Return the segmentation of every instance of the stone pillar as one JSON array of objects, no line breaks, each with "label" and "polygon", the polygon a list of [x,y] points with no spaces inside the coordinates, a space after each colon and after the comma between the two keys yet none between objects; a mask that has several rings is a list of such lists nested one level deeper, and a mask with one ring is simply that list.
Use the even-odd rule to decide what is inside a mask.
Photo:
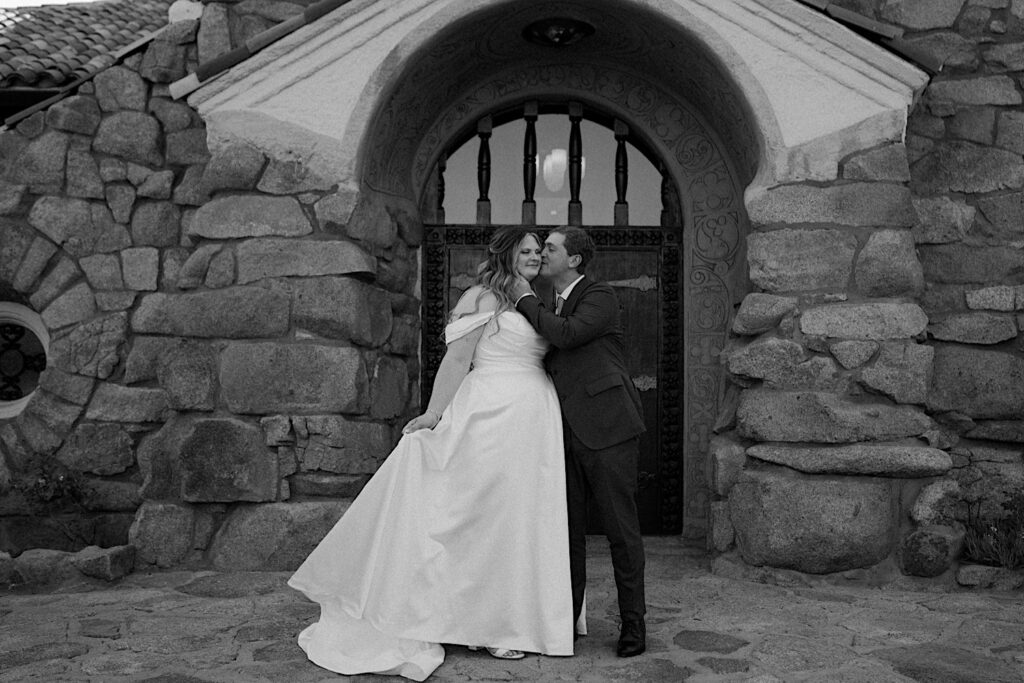
[{"label": "stone pillar", "polygon": [[736,413],[735,436],[746,451],[746,460],[736,485],[724,492],[739,554],[749,563],[824,573],[873,566],[894,553],[901,526],[901,480],[942,475],[952,466],[947,452],[931,447],[936,426],[925,408],[932,375],[933,349],[921,344],[929,319],[918,302],[924,287],[923,269],[916,255],[913,232],[918,220],[908,185],[910,177],[905,146],[893,144],[857,152],[838,165],[838,177],[826,185],[783,185],[747,197],[753,228],[747,247],[750,281],[757,290],[746,297],[737,311],[732,330],[737,335],[722,357],[734,380],[744,386]]}]

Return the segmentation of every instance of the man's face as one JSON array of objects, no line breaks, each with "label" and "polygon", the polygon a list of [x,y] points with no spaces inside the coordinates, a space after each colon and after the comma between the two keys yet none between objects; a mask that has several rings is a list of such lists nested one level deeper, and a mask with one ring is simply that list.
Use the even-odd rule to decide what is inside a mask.
[{"label": "man's face", "polygon": [[545,241],[541,257],[542,262],[540,274],[550,279],[558,278],[575,267],[576,257],[569,257],[564,245],[565,235],[555,232],[551,232]]}]

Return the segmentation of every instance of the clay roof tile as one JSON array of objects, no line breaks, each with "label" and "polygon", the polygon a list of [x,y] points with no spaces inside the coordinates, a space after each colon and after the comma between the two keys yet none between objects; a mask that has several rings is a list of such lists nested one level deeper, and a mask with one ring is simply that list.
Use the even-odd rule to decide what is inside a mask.
[{"label": "clay roof tile", "polygon": [[100,3],[16,8],[0,8],[0,83],[0,88],[38,86],[44,82],[50,87],[66,85],[81,77],[87,77],[115,62],[112,55],[145,35],[166,25],[168,9],[174,0],[106,0]]}]

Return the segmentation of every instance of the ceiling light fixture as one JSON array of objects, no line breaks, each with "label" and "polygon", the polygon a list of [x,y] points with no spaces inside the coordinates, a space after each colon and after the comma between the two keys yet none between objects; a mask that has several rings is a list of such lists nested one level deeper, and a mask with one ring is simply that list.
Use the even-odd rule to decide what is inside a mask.
[{"label": "ceiling light fixture", "polygon": [[560,17],[554,17],[536,21],[525,27],[522,34],[527,41],[540,45],[552,47],[562,47],[570,45],[593,34],[595,30],[593,26],[585,22],[575,19]]}]

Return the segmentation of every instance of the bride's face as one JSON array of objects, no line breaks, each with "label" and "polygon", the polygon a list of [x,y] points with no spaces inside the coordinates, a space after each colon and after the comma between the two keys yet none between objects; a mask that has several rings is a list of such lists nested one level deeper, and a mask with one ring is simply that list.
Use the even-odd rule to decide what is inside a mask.
[{"label": "bride's face", "polygon": [[528,236],[519,244],[515,266],[516,272],[529,281],[535,279],[539,273],[541,265],[541,249],[539,244],[533,236]]}]

